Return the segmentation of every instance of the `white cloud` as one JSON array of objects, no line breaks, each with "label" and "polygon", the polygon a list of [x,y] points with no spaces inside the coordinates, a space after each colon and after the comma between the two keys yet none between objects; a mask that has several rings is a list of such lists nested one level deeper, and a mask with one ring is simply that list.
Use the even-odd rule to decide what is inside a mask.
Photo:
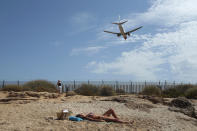
[{"label": "white cloud", "polygon": [[107,48],[103,46],[89,46],[91,47],[82,48],[78,48],[72,49],[71,53],[70,54],[71,56],[76,55],[83,54],[84,53],[90,55],[97,53],[102,49]]},{"label": "white cloud", "polygon": [[[197,7],[196,9],[197,1],[195,0],[154,0],[151,7],[147,10],[149,11],[139,14],[131,23],[143,23],[148,25],[151,24],[156,24],[160,25],[154,29],[158,31],[154,35],[144,34],[143,45],[137,48],[130,51],[124,52],[117,58],[116,58],[111,62],[95,62],[89,65],[90,69],[95,73],[109,73],[123,75],[129,75],[133,76],[137,80],[171,80],[196,81],[197,67]],[[127,40],[131,42],[142,39],[142,35],[132,35],[134,36]],[[166,27],[161,32],[158,30],[162,27]],[[171,27],[175,26],[175,28]]]},{"label": "white cloud", "polygon": [[[151,77],[151,79],[156,79],[153,73],[159,71],[159,69],[155,69],[151,67],[157,66],[158,64],[162,64],[162,62],[158,56],[156,59],[158,60],[155,60],[155,55],[161,55],[158,53],[156,54],[152,52],[148,51],[144,52],[135,50],[136,51],[127,52],[123,52],[121,56],[117,58],[114,62],[108,63],[103,62],[95,63],[94,61],[94,67],[96,64],[96,69],[92,71],[96,73],[110,73],[124,75],[136,74],[136,77],[141,77],[142,79],[146,79],[147,77]],[[151,61],[153,62],[150,62]]]},{"label": "white cloud", "polygon": [[[188,22],[192,20],[197,20],[197,7],[196,9],[197,1],[195,0],[153,0],[152,3],[153,5],[149,8],[147,12],[136,14],[130,14],[130,17],[128,25],[135,24],[133,25],[139,24],[143,24],[143,23],[156,25],[171,26],[175,26],[180,24],[184,22]],[[135,19],[132,18],[135,17]]]}]

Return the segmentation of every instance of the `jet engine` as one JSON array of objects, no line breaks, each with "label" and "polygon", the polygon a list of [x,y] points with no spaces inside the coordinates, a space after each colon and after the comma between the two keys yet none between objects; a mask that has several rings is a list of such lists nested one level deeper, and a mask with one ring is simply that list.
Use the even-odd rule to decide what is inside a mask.
[{"label": "jet engine", "polygon": [[121,35],[122,34],[117,34],[117,37],[120,37]]}]

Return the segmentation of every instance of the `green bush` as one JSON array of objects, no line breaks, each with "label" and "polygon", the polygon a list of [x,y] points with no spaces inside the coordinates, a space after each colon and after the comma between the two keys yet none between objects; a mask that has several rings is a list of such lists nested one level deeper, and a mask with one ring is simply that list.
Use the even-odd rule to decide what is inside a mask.
[{"label": "green bush", "polygon": [[170,88],[163,91],[162,94],[164,97],[173,97],[173,98],[181,96],[185,96],[185,92],[189,89],[194,87],[194,85],[189,84],[186,84],[182,85],[178,85],[173,88]]},{"label": "green bush", "polygon": [[146,86],[141,93],[144,95],[150,95],[157,96],[161,96],[161,89],[156,86]]},{"label": "green bush", "polygon": [[24,84],[23,86],[24,90],[29,90],[39,92],[58,92],[58,91],[55,85],[52,83],[48,81],[44,80],[33,80],[35,81],[30,81]]},{"label": "green bush", "polygon": [[81,84],[83,85],[79,88],[75,90],[76,93],[81,95],[90,96],[95,96],[99,94],[99,88],[93,85],[89,84]]},{"label": "green bush", "polygon": [[116,90],[116,94],[121,94],[121,95],[125,94],[125,90],[119,88],[117,89]]},{"label": "green bush", "polygon": [[114,89],[110,86],[103,86],[100,90],[100,95],[103,96],[111,96],[115,95],[115,93]]},{"label": "green bush", "polygon": [[192,87],[194,88],[190,88],[186,90],[185,95],[187,98],[192,99],[197,99],[197,87]]},{"label": "green bush", "polygon": [[14,84],[9,84],[11,85],[6,85],[0,90],[5,91],[13,91],[18,92],[22,91],[22,87]]}]

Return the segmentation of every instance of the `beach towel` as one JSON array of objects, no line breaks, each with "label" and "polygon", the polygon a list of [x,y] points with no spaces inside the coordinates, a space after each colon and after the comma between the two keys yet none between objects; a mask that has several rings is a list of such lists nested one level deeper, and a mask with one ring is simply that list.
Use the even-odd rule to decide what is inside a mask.
[{"label": "beach towel", "polygon": [[72,116],[71,117],[70,115],[69,120],[74,121],[82,121],[83,119],[78,117]]}]

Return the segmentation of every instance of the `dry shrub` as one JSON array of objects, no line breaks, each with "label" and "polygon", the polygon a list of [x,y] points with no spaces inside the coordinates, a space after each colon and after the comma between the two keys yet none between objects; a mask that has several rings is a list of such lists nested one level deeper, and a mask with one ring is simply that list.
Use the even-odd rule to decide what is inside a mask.
[{"label": "dry shrub", "polygon": [[44,80],[37,80],[33,81],[30,81],[26,83],[23,85],[24,89],[27,89],[32,91],[41,92],[58,92],[58,91],[55,85],[52,83],[48,81]]},{"label": "dry shrub", "polygon": [[185,96],[185,92],[191,88],[194,88],[196,86],[189,84],[186,84],[182,85],[178,85],[173,88],[170,88],[163,91],[162,94],[164,97],[170,97],[175,98],[181,96]]},{"label": "dry shrub", "polygon": [[10,85],[6,85],[0,90],[5,91],[13,91],[18,92],[22,91],[22,87],[17,85],[11,84]]},{"label": "dry shrub", "polygon": [[194,88],[190,88],[186,90],[185,95],[187,98],[192,99],[197,99],[197,87],[192,87]]},{"label": "dry shrub", "polygon": [[75,90],[76,93],[81,95],[90,96],[95,96],[99,94],[99,88],[94,85],[90,84],[81,84],[83,85],[79,88]]},{"label": "dry shrub", "polygon": [[100,90],[100,95],[103,96],[111,96],[115,95],[115,93],[114,89],[110,86],[103,86]]},{"label": "dry shrub", "polygon": [[175,98],[181,95],[177,89],[175,88],[170,88],[168,89],[167,89],[162,92],[162,96],[164,97]]},{"label": "dry shrub", "polygon": [[161,89],[156,86],[149,86],[145,87],[141,93],[144,95],[158,96],[161,96]]}]

